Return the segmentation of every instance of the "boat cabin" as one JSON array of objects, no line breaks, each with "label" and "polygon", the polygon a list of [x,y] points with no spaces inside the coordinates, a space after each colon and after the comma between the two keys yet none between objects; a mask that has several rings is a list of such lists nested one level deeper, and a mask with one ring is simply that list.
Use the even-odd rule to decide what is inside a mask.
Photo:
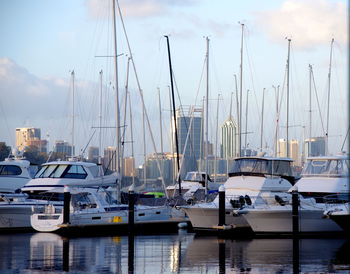
[{"label": "boat cabin", "polygon": [[294,177],[293,172],[291,167],[292,159],[286,158],[261,157],[241,157],[235,159],[231,168],[231,172],[229,172],[229,177],[239,176],[243,175],[248,176],[264,176],[264,177],[268,175],[273,176],[279,176],[286,179],[294,185]]}]

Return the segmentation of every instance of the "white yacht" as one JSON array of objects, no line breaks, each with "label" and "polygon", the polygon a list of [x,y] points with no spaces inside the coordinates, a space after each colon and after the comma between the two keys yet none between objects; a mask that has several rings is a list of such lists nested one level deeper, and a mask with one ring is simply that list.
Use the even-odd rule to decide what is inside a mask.
[{"label": "white yacht", "polygon": [[344,194],[349,193],[349,169],[350,165],[349,156],[341,155],[334,156],[328,156],[312,157],[308,158],[301,175],[301,179],[289,190],[291,191],[296,190],[305,197],[314,197],[317,202],[323,203],[323,197],[328,195],[337,194]]},{"label": "white yacht", "polygon": [[13,193],[18,190],[28,182],[32,178],[31,167],[30,162],[27,160],[13,156],[8,157],[4,161],[0,161],[0,193]]},{"label": "white yacht", "polygon": [[28,194],[31,198],[37,198],[38,193],[40,197],[44,196],[43,192],[58,188],[64,188],[64,186],[79,186],[83,187],[94,186],[107,186],[116,185],[120,177],[115,173],[108,175],[104,175],[102,167],[94,163],[84,162],[73,160],[68,161],[56,161],[43,164],[33,179],[29,181],[26,185],[21,188],[21,191]]},{"label": "white yacht", "polygon": [[[39,213],[34,211],[31,217],[31,225],[36,231],[43,232],[65,231],[66,232],[87,230],[106,229],[118,229],[127,228],[128,222],[128,204],[118,204],[114,202],[111,195],[102,188],[97,189],[85,188],[74,188],[69,188],[71,196],[69,224],[63,224],[64,215],[62,207],[50,204],[46,205],[43,213],[41,209]],[[135,225],[151,226],[152,225],[158,227],[164,224],[173,224],[174,228],[182,220],[172,217],[172,208],[165,206],[153,206],[135,205]]]},{"label": "white yacht", "polygon": [[[229,174],[229,179],[224,183],[225,191],[225,223],[227,227],[236,228],[249,228],[248,224],[242,216],[235,214],[236,210],[246,205],[250,206],[257,202],[255,198],[262,192],[273,193],[277,194],[286,192],[291,188],[294,183],[294,178],[292,173],[291,164],[292,160],[288,158],[258,157],[243,157],[235,159],[232,170]],[[200,203],[192,205],[180,207],[188,216],[195,230],[217,230],[219,211],[219,197],[217,196],[211,203]]]},{"label": "white yacht", "polygon": [[30,218],[33,206],[41,208],[50,202],[54,202],[57,206],[63,204],[63,193],[59,193],[55,190],[62,189],[63,191],[64,186],[92,186],[97,187],[102,186],[115,185],[119,177],[115,174],[107,175],[103,175],[102,167],[92,163],[76,161],[57,161],[43,164],[41,168],[37,173],[34,178],[21,188],[22,194],[15,195],[11,194],[6,195],[4,194],[0,196],[0,230],[14,230],[31,229]]},{"label": "white yacht", "polygon": [[[254,206],[241,209],[237,211],[237,214],[241,214],[250,226],[254,233],[261,234],[291,234],[293,231],[292,204],[292,194],[287,193],[282,196],[274,195],[271,193],[263,193],[256,199],[259,199],[259,203],[255,203]],[[317,203],[314,198],[304,198],[299,195],[299,208],[298,212],[299,228],[299,233],[305,234],[337,232],[343,231],[337,224],[329,219],[323,218],[325,208],[325,204]]]}]

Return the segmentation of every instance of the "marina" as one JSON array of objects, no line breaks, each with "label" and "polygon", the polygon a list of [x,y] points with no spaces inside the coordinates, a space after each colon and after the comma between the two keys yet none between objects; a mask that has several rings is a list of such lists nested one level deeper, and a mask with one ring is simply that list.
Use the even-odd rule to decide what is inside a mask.
[{"label": "marina", "polygon": [[0,2],[0,32],[4,41],[0,46],[0,243],[0,273],[220,273],[350,273],[350,145],[348,68],[349,46],[347,27],[348,9],[345,0],[222,1],[218,4],[208,0],[165,1],[153,0],[66,0],[46,2],[13,0]]}]

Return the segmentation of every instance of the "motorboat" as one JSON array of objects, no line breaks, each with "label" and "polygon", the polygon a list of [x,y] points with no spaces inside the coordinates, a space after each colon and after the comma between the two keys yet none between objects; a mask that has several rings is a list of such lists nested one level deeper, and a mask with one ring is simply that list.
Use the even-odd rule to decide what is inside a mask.
[{"label": "motorboat", "polygon": [[[47,191],[58,188],[64,188],[64,186],[86,187],[91,186],[112,186],[117,184],[120,179],[117,173],[113,173],[109,175],[105,175],[101,166],[94,163],[78,161],[77,159],[72,159],[68,161],[57,161],[44,163],[36,174],[34,178],[21,188],[21,191],[28,194],[30,198],[39,198],[45,196],[44,192]],[[52,200],[51,194],[49,194]]]},{"label": "motorboat", "polygon": [[[48,205],[48,200],[40,199],[29,199],[27,194],[21,193],[6,193],[0,194],[0,232],[11,231],[31,230],[30,217],[32,213],[32,208],[35,207],[39,210],[44,210],[44,205]],[[63,206],[63,203],[59,201],[55,201],[55,206]]]},{"label": "motorboat", "polygon": [[13,193],[18,190],[26,184],[33,176],[33,172],[34,170],[30,164],[30,162],[21,157],[16,157],[12,155],[7,158],[6,157],[4,161],[0,161],[0,193]]},{"label": "motorboat", "polygon": [[106,186],[115,185],[119,178],[116,173],[109,175],[103,175],[102,167],[92,163],[71,160],[69,161],[59,161],[44,163],[36,174],[33,179],[29,180],[21,189],[21,193],[16,195],[12,194],[4,195],[0,195],[0,230],[26,230],[31,229],[30,218],[32,212],[32,208],[35,207],[40,211],[42,210],[44,205],[53,204],[58,207],[63,205],[63,192],[59,193],[57,189],[64,189],[64,186],[90,186],[96,188]]},{"label": "motorboat", "polygon": [[[251,207],[242,208],[236,211],[236,214],[243,216],[255,234],[293,234],[293,215],[292,194],[286,193],[280,196],[272,193],[262,193],[256,198],[260,201]],[[299,195],[298,220],[298,233],[307,234],[337,232],[341,232],[342,230],[337,224],[329,219],[323,218],[325,208],[325,204],[317,203],[314,198],[304,198]]]},{"label": "motorboat", "polygon": [[[94,189],[92,188],[81,188],[67,187],[64,189],[71,194],[69,209],[69,223],[64,223],[64,211],[62,207],[58,207],[52,204],[46,205],[44,211],[34,212],[31,216],[31,225],[36,231],[43,232],[71,232],[96,231],[100,229],[114,231],[121,229],[125,230],[128,226],[128,222],[129,208],[127,204],[119,204],[113,199],[110,193],[103,188]],[[134,212],[134,221],[136,226],[145,226],[160,227],[163,225],[172,225],[177,228],[178,223],[183,222],[183,219],[175,218],[172,214],[173,208],[166,205],[162,206],[157,206],[135,205]],[[61,188],[56,191],[62,191]]]},{"label": "motorboat", "polygon": [[325,196],[337,194],[349,194],[349,169],[350,165],[349,156],[343,155],[336,155],[334,156],[328,156],[312,157],[308,158],[304,168],[301,174],[301,179],[288,191],[296,190],[305,197],[314,197],[317,202],[323,203]]},{"label": "motorboat", "polygon": [[[252,205],[260,201],[255,199],[259,194],[267,192],[276,194],[285,193],[292,187],[295,182],[291,167],[292,160],[288,158],[260,157],[239,157],[234,160],[233,167],[226,182],[224,183],[225,193],[225,223],[228,228],[249,228],[249,225],[244,218],[240,215],[235,214],[235,211],[243,206]],[[214,231],[218,229],[219,207],[219,197],[217,196],[212,202],[202,203],[198,203],[193,205],[179,206],[188,216],[194,229],[199,230],[209,230]]]},{"label": "motorboat", "polygon": [[323,214],[325,218],[328,218],[332,220],[336,223],[345,231],[349,232],[350,230],[350,205],[349,198],[350,198],[349,194],[347,195],[337,195],[335,198],[327,196],[325,199],[326,201],[326,209]]}]

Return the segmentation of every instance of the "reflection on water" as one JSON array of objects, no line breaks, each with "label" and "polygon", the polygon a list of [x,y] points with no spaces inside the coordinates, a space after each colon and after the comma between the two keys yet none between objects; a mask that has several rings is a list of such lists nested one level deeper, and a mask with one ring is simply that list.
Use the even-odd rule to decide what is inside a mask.
[{"label": "reflection on water", "polygon": [[[341,272],[348,273],[350,269],[350,247],[349,240],[343,239],[299,239],[299,265],[294,264],[298,261],[293,252],[293,239],[219,239],[215,237],[200,237],[184,232],[178,234],[151,236],[136,236],[132,239],[126,236],[116,237],[101,237],[65,238],[55,234],[45,233],[0,235],[0,272],[13,273],[25,272],[30,273],[41,271],[55,271],[60,272],[67,271],[77,273],[89,272],[102,273],[226,273],[291,273],[297,269],[303,272]],[[134,241],[134,258],[130,252],[129,241]]]}]

